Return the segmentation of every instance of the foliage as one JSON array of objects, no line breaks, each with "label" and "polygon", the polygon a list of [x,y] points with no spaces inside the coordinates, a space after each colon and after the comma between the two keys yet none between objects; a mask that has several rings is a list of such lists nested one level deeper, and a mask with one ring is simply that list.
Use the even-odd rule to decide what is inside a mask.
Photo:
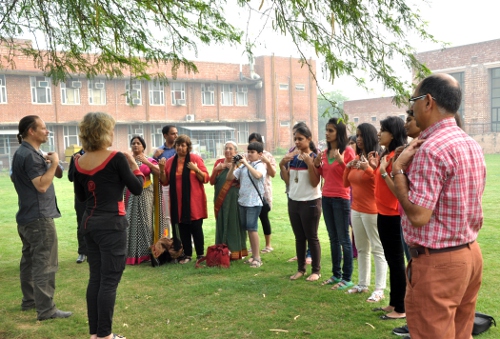
[{"label": "foliage", "polygon": [[[349,97],[344,96],[342,92],[338,90],[330,92],[318,97],[318,133],[319,139],[323,139],[325,128],[325,126],[329,119],[335,117],[339,118],[343,117],[348,123],[348,116],[344,116],[343,107],[343,102],[349,100]],[[331,103],[335,103],[333,107]]]},{"label": "foliage", "polygon": [[[235,3],[225,0],[54,0],[50,1],[19,0],[5,2],[0,7],[0,43],[8,47],[0,63],[0,67],[14,67],[13,54],[22,54],[34,59],[35,65],[56,83],[75,73],[84,74],[90,78],[102,73],[109,77],[122,76],[125,71],[138,78],[165,77],[164,73],[152,71],[152,67],[169,61],[174,78],[181,65],[187,70],[196,72],[196,65],[183,56],[189,50],[197,51],[198,44],[241,43],[242,32],[230,23],[231,13],[225,13],[225,7],[233,5],[269,18],[274,30],[292,40],[297,47],[303,63],[309,67],[314,77],[316,71],[304,55],[312,49],[318,58],[323,61],[322,67],[332,81],[342,75],[351,75],[360,87],[366,88],[366,80],[356,75],[357,70],[366,70],[371,80],[378,80],[387,88],[392,88],[396,92],[395,103],[401,103],[411,85],[399,78],[389,63],[395,59],[402,60],[409,68],[413,68],[418,79],[429,70],[418,62],[406,36],[411,32],[423,39],[435,41],[433,36],[426,32],[424,22],[418,12],[407,5],[407,0],[362,0],[356,1],[320,0],[239,0]],[[34,46],[21,45],[15,38],[31,34],[35,40]],[[245,47],[251,58],[254,45],[246,40]]]}]

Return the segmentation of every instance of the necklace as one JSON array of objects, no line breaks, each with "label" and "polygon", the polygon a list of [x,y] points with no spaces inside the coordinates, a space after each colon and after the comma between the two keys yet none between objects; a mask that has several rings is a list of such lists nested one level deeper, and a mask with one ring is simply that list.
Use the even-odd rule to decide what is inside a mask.
[{"label": "necklace", "polygon": [[[296,175],[294,181],[296,183],[298,183],[299,179],[298,178],[298,170],[296,171]],[[297,168],[298,169],[299,168],[303,161],[303,159],[298,163]],[[300,155],[296,158],[299,159]]]}]

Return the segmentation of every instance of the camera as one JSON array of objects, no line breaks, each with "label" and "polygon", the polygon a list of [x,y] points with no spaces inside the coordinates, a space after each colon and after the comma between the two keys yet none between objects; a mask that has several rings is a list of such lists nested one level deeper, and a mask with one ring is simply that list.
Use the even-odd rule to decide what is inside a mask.
[{"label": "camera", "polygon": [[242,155],[238,154],[234,156],[233,159],[233,163],[238,163],[243,157]]}]

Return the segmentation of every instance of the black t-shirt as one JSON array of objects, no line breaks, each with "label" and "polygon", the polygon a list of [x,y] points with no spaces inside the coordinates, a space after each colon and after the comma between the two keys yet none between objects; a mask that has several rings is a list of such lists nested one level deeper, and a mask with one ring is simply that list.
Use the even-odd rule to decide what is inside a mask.
[{"label": "black t-shirt", "polygon": [[74,174],[74,188],[77,199],[86,203],[85,212],[83,216],[81,226],[85,233],[95,229],[104,230],[124,230],[128,225],[125,215],[126,215],[123,197],[124,188],[127,187],[132,194],[137,195],[142,193],[144,179],[144,175],[139,171],[132,172],[124,155],[120,152],[113,152],[101,165],[90,171],[84,170],[79,167],[78,160],[75,163],[76,170]]}]

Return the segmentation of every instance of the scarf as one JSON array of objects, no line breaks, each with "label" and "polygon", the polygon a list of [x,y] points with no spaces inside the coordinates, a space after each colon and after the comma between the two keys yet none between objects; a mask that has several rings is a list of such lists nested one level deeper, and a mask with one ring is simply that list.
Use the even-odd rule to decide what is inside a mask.
[{"label": "scarf", "polygon": [[190,169],[186,166],[190,161],[190,154],[188,153],[185,158],[182,174],[182,181],[181,185],[182,193],[182,207],[180,219],[178,213],[177,189],[176,184],[176,173],[178,165],[178,156],[177,153],[174,157],[171,168],[169,181],[170,187],[171,218],[173,224],[183,223],[184,224],[191,224],[190,196],[191,194]]}]

